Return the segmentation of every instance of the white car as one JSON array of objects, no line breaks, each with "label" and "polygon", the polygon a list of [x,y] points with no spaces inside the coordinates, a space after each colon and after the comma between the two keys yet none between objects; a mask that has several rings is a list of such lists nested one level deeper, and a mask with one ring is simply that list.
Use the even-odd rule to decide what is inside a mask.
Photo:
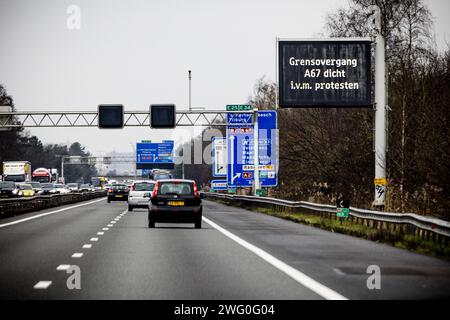
[{"label": "white car", "polygon": [[80,191],[78,183],[70,183],[66,185],[66,188],[70,190],[72,192],[78,192]]},{"label": "white car", "polygon": [[55,187],[56,193],[63,194],[67,194],[71,192],[70,189],[69,189],[63,184],[56,184],[54,185]]},{"label": "white car", "polygon": [[129,191],[128,198],[128,210],[132,212],[134,208],[147,208],[150,200],[151,194],[155,185],[155,182],[150,180],[142,180],[140,181],[134,181]]}]

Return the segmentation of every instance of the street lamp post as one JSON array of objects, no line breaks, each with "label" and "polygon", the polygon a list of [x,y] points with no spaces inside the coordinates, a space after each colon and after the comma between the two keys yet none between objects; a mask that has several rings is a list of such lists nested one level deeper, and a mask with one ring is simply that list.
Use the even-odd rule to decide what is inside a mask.
[{"label": "street lamp post", "polygon": [[193,110],[192,109],[191,104],[191,81],[192,79],[191,70],[188,70],[189,87],[189,111]]},{"label": "street lamp post", "polygon": [[[191,86],[192,74],[191,70],[188,70],[188,74],[189,88],[189,112],[193,111],[192,110],[191,95]],[[185,172],[184,157],[184,153],[183,151],[182,166],[182,179],[186,178],[185,177]]]}]

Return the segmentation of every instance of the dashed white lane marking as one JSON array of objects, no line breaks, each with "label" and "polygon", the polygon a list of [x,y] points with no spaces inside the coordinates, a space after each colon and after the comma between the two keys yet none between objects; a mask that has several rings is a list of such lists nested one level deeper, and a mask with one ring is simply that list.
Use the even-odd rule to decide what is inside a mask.
[{"label": "dashed white lane marking", "polygon": [[41,214],[11,222],[3,224],[0,225],[0,229],[1,228],[17,224],[35,219],[47,216],[53,214],[61,212],[80,207],[106,200],[103,197],[102,199],[96,200],[81,204],[53,211]]},{"label": "dashed white lane marking", "polygon": [[94,237],[89,240],[92,242],[94,242],[98,241],[98,238],[96,237]]},{"label": "dashed white lane marking", "polygon": [[107,227],[111,227],[109,228],[113,227],[113,224],[108,224]]},{"label": "dashed white lane marking", "polygon": [[341,276],[344,276],[345,274],[343,271],[338,268],[333,268],[333,271],[337,274]]},{"label": "dashed white lane marking", "polygon": [[40,290],[44,290],[48,288],[52,283],[51,281],[40,281],[36,284],[35,284],[33,288],[36,289]]},{"label": "dashed white lane marking", "polygon": [[72,256],[72,258],[81,258],[83,255],[83,253],[74,253]]},{"label": "dashed white lane marking", "polygon": [[114,224],[116,223],[116,221],[112,221],[109,223]]},{"label": "dashed white lane marking", "polygon": [[265,251],[246,241],[225,229],[203,216],[203,220],[217,230],[229,238],[258,256],[302,285],[324,298],[328,300],[348,300],[347,298],[316,281],[303,273],[271,255]]},{"label": "dashed white lane marking", "polygon": [[81,247],[84,249],[88,249],[92,248],[92,244],[85,244]]},{"label": "dashed white lane marking", "polygon": [[104,235],[104,232],[97,232],[97,235]]},{"label": "dashed white lane marking", "polygon": [[70,267],[70,265],[64,264],[60,265],[55,269],[58,271],[65,271],[69,269]]},{"label": "dashed white lane marking", "polygon": [[108,231],[110,229],[106,227],[101,229],[104,231]]}]

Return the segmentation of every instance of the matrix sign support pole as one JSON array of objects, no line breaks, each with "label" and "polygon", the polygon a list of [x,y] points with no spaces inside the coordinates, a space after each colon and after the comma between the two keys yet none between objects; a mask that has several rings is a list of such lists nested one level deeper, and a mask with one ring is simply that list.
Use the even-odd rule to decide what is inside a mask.
[{"label": "matrix sign support pole", "polygon": [[371,6],[370,9],[373,13],[370,22],[375,25],[376,33],[375,66],[375,151],[375,178],[374,182],[375,188],[375,199],[373,205],[385,207],[386,193],[386,96],[385,41],[381,29],[381,12],[379,6]]},{"label": "matrix sign support pole", "polygon": [[[65,157],[63,155],[61,158],[61,177],[62,183],[66,184],[65,183],[64,174],[64,161]],[[59,183],[58,181],[55,182]]]},{"label": "matrix sign support pole", "polygon": [[254,195],[257,195],[257,191],[260,189],[259,168],[259,136],[258,115],[258,109],[254,108],[253,120],[254,126],[254,135],[253,133],[254,139],[254,191]]},{"label": "matrix sign support pole", "polygon": [[[185,171],[184,168],[185,170],[184,165],[184,158],[182,160],[182,179],[185,179]],[[184,157],[184,155],[182,156]]]}]

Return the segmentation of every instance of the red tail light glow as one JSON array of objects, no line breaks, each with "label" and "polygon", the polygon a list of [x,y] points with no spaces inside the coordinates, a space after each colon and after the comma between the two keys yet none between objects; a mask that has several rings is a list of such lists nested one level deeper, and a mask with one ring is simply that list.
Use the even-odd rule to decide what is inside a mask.
[{"label": "red tail light glow", "polygon": [[159,182],[156,182],[156,183],[153,190],[151,195],[152,197],[156,197],[158,192],[159,184]]},{"label": "red tail light glow", "polygon": [[197,187],[196,182],[193,182],[194,193],[194,197],[198,198],[200,197]]}]

